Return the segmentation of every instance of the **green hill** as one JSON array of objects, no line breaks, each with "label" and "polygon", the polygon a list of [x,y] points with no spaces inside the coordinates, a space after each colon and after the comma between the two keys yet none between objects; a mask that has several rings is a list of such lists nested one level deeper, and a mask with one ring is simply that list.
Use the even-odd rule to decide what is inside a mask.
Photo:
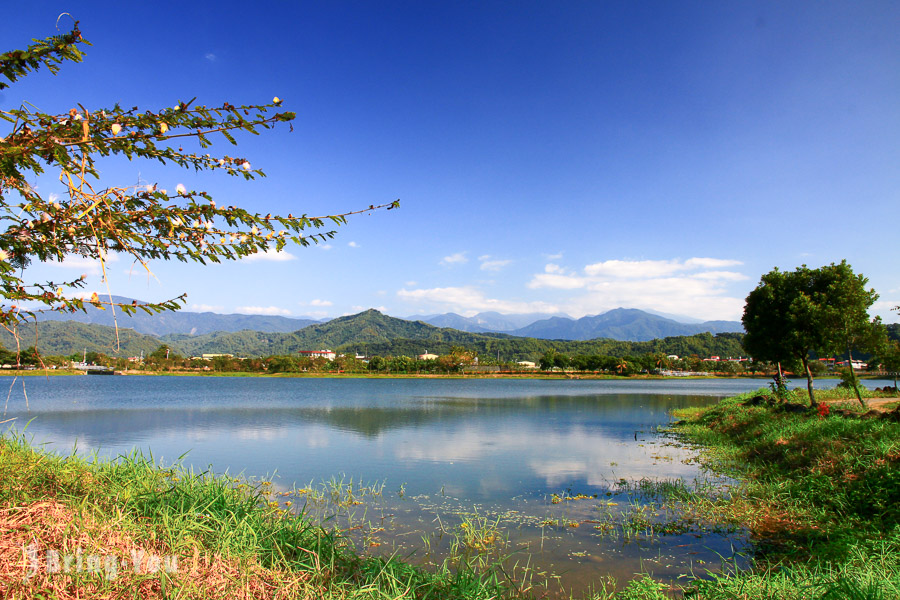
[{"label": "green hill", "polygon": [[[302,350],[328,349],[346,352],[361,352],[371,355],[412,356],[426,352],[447,354],[453,346],[461,346],[487,357],[499,356],[504,360],[536,359],[551,349],[566,354],[592,354],[623,356],[657,352],[682,356],[737,356],[743,354],[740,334],[726,333],[714,336],[708,333],[637,342],[602,339],[583,341],[552,340],[522,337],[496,333],[472,333],[394,318],[371,309],[358,314],[339,318],[323,324],[315,324],[291,333],[250,331],[218,332],[202,335],[172,334],[160,337],[140,334],[131,329],[119,329],[119,348],[117,352],[115,328],[72,322],[41,322],[27,328],[20,333],[22,347],[36,345],[43,354],[69,355],[86,349],[120,357],[147,354],[165,343],[181,356],[194,356],[206,353],[226,353],[244,357],[295,354]],[[0,338],[6,348],[15,348],[15,340],[5,331]]]},{"label": "green hill", "polygon": [[[103,353],[110,356],[123,357],[139,356],[143,350],[145,355],[155,350],[161,345],[160,340],[153,336],[137,333],[132,329],[118,328],[118,344],[115,328],[101,325],[80,323],[73,321],[48,321],[21,327],[19,331],[19,346],[24,349],[29,346],[35,346],[42,355],[62,355],[81,354],[84,350]],[[5,330],[0,330],[0,341],[6,349],[15,350],[16,342],[12,334]]]}]

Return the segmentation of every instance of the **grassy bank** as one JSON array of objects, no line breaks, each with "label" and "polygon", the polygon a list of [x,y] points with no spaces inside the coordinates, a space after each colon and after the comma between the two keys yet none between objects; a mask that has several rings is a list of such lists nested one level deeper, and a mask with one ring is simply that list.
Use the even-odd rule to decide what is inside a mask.
[{"label": "grassy bank", "polygon": [[[841,598],[878,600],[900,598],[900,412],[885,415],[867,414],[847,390],[820,391],[816,398],[829,402],[829,411],[808,411],[805,391],[794,391],[790,403],[771,403],[759,400],[761,391],[727,399],[710,408],[683,411],[674,429],[679,436],[701,447],[701,460],[714,471],[730,474],[742,482],[731,496],[707,503],[697,498],[696,504],[720,518],[748,526],[756,547],[754,570],[693,583],[685,592],[688,597],[715,600],[729,598],[837,599]],[[633,597],[644,598],[659,597],[654,591]]]},{"label": "grassy bank", "polygon": [[[243,481],[157,466],[138,454],[110,462],[44,454],[17,436],[0,437],[0,598],[191,598],[454,599],[479,600],[532,597],[507,584],[502,569],[488,565],[480,574],[443,567],[432,573],[398,560],[361,556],[345,539],[305,518],[284,512],[284,500],[270,494],[265,482],[255,486]],[[732,475],[738,482],[730,494],[709,496],[675,485],[672,492],[700,519],[746,527],[754,540],[754,566],[750,570],[713,576],[675,588],[643,576],[623,589],[572,594],[575,599],[657,600],[681,596],[706,600],[773,598],[791,600],[900,599],[900,421],[865,413],[848,391],[820,391],[820,400],[831,400],[828,415],[807,411],[805,392],[795,391],[789,403],[769,403],[752,393],[725,400],[710,408],[682,411],[673,432],[698,447],[701,461],[712,470]]]},{"label": "grassy bank", "polygon": [[514,597],[490,574],[479,577],[469,572],[454,573],[447,570],[432,574],[399,561],[359,556],[336,535],[282,510],[261,490],[226,478],[155,467],[151,461],[135,454],[110,463],[44,454],[33,449],[21,438],[5,436],[0,443],[0,598],[319,598],[335,600],[352,598],[481,599]]}]

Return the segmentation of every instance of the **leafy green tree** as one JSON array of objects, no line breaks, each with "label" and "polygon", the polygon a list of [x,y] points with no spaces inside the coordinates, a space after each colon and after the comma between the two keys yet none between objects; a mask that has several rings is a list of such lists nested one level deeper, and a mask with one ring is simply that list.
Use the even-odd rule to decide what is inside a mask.
[{"label": "leafy green tree", "polygon": [[296,358],[291,356],[269,356],[266,362],[267,371],[271,373],[291,373],[300,372],[300,366]]},{"label": "leafy green tree", "polygon": [[[235,132],[255,134],[280,124],[290,124],[296,114],[280,110],[280,98],[266,104],[204,106],[189,100],[153,110],[115,105],[90,109],[79,104],[63,115],[37,113],[26,105],[18,109],[0,110],[0,118],[10,124],[10,131],[0,132],[0,219],[4,226],[0,236],[0,293],[7,301],[0,306],[0,325],[11,331],[40,311],[70,312],[84,309],[85,301],[72,291],[85,285],[84,280],[26,283],[21,270],[32,260],[60,261],[71,255],[94,257],[104,266],[109,253],[126,254],[149,271],[148,261],[159,259],[216,263],[270,250],[280,250],[289,243],[305,246],[332,238],[335,231],[317,231],[329,224],[342,225],[348,215],[398,206],[396,202],[362,210],[320,217],[252,213],[239,207],[218,205],[206,192],[177,187],[168,191],[155,185],[126,187],[100,184],[100,160],[115,157],[152,160],[200,171],[221,171],[228,175],[250,179],[265,175],[244,156],[223,154],[216,157],[204,152],[219,134],[236,145]],[[44,69],[55,74],[64,61],[81,62],[86,43],[76,21],[70,32],[34,42],[27,49],[0,53],[0,91],[30,73]],[[95,306],[134,314],[138,309],[150,313],[180,308],[185,296],[166,301],[139,305],[102,301],[95,293],[88,301]],[[38,190],[34,179],[48,171],[58,173],[66,194],[59,197]],[[194,142],[197,149],[183,149],[187,142]]]},{"label": "leafy green tree", "polygon": [[810,364],[810,353],[815,352],[825,354],[852,349],[866,349],[876,343],[882,331],[878,320],[870,320],[867,311],[877,297],[874,290],[865,290],[866,278],[854,274],[845,260],[838,265],[833,264],[817,269],[811,269],[804,265],[791,272],[783,272],[777,269],[763,275],[758,286],[748,295],[742,320],[745,329],[744,346],[755,359],[800,365],[806,375],[811,407],[815,407],[814,379]]},{"label": "leafy green tree", "polygon": [[886,339],[886,332],[878,317],[870,319],[868,310],[878,298],[878,294],[872,289],[865,289],[869,279],[854,273],[845,260],[838,264],[833,264],[818,269],[819,287],[815,300],[819,308],[819,317],[825,330],[823,344],[819,349],[825,354],[835,354],[846,352],[848,356],[850,383],[860,403],[865,406],[859,388],[859,383],[852,365],[853,359],[853,350],[873,351],[880,347]]},{"label": "leafy green tree", "polygon": [[877,353],[877,359],[882,365],[885,370],[893,373],[894,389],[897,390],[897,386],[898,372],[900,372],[900,341],[894,340],[885,340]]},{"label": "leafy green tree", "polygon": [[542,355],[539,362],[540,369],[544,371],[548,371],[553,369],[556,365],[556,357],[559,355],[556,351],[551,349]]},{"label": "leafy green tree", "polygon": [[162,360],[166,360],[170,358],[171,349],[168,345],[164,344],[159,346],[156,350],[149,354],[148,358],[153,359]]}]

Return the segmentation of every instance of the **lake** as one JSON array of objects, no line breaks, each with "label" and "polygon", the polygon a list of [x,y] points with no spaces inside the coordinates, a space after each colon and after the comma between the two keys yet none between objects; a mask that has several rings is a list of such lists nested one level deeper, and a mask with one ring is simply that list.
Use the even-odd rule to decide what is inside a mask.
[{"label": "lake", "polygon": [[476,563],[505,555],[512,577],[556,591],[582,590],[609,574],[623,581],[642,571],[670,580],[734,564],[745,565],[748,542],[743,531],[730,531],[712,524],[679,520],[676,507],[653,496],[654,485],[679,481],[691,486],[729,484],[699,470],[693,451],[657,431],[670,421],[670,411],[765,386],[765,380],[622,380],[348,379],[199,377],[56,377],[0,378],[10,391],[5,415],[20,432],[24,427],[35,443],[62,454],[78,451],[112,457],[138,449],[166,465],[180,460],[185,466],[272,482],[269,497],[346,530],[360,552],[400,554],[421,565],[452,558]]}]

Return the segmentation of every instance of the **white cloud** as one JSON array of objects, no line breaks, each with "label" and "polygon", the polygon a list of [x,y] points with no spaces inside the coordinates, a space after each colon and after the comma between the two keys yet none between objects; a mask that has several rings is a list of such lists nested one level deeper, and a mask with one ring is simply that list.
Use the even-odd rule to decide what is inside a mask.
[{"label": "white cloud", "polygon": [[722,267],[740,265],[741,261],[713,258],[691,258],[687,260],[611,260],[585,265],[582,274],[572,273],[553,263],[547,264],[543,273],[534,274],[527,286],[532,289],[585,290],[584,294],[562,303],[563,311],[573,315],[598,314],[617,307],[648,309],[680,314],[694,315],[706,319],[737,319],[741,315],[744,299],[730,295],[726,286],[731,283],[748,279],[745,275]]},{"label": "white cloud", "polygon": [[323,307],[332,306],[333,304],[331,301],[318,299],[314,299],[308,303],[311,306],[316,306]]},{"label": "white cloud", "polygon": [[683,263],[688,268],[703,268],[710,269],[734,266],[738,266],[744,263],[740,261],[728,259],[702,258],[696,257],[687,260]]},{"label": "white cloud", "polygon": [[463,264],[468,262],[468,258],[465,256],[466,252],[460,252],[447,256],[440,260],[440,264],[444,265]]},{"label": "white cloud", "polygon": [[740,265],[741,261],[709,258],[692,258],[685,261],[673,260],[642,260],[638,261],[618,260],[610,260],[588,265],[583,269],[587,275],[599,277],[634,278],[662,277],[679,272],[701,269],[709,269]]},{"label": "white cloud", "polygon": [[319,244],[318,247],[323,250],[328,250],[332,249],[332,245],[330,244],[324,243],[326,244]]},{"label": "white cloud", "polygon": [[[100,261],[93,258],[84,257],[77,255],[68,255],[62,262],[50,261],[43,263],[51,266],[76,270],[88,275],[99,275],[102,271]],[[119,256],[115,253],[111,253],[106,256],[104,262],[107,264],[119,262]]]},{"label": "white cloud", "polygon": [[193,304],[188,308],[192,311],[199,312],[220,312],[224,311],[224,306],[215,305],[199,304]]},{"label": "white cloud", "polygon": [[598,277],[631,278],[641,278],[665,276],[685,268],[683,264],[673,261],[660,260],[656,261],[651,260],[635,261],[611,260],[587,265],[583,270],[588,275]]},{"label": "white cloud", "polygon": [[563,257],[563,252],[558,252],[560,253],[545,255],[546,259],[551,261],[556,260],[561,260]]},{"label": "white cloud", "polygon": [[240,259],[245,262],[266,261],[280,262],[294,260],[297,258],[297,257],[284,250],[278,251],[273,248],[271,248],[263,252],[258,252]]},{"label": "white cloud", "polygon": [[358,248],[360,247],[358,243],[354,241],[350,241],[349,243],[348,241],[348,246],[352,248]]},{"label": "white cloud", "polygon": [[580,276],[566,274],[552,273],[540,273],[534,275],[531,281],[528,283],[528,287],[533,289],[540,288],[562,289],[567,290],[583,288],[587,283],[588,279]]},{"label": "white cloud", "polygon": [[[875,315],[880,316],[885,323],[895,323],[900,321],[900,313],[899,313],[893,309],[899,305],[900,305],[900,299],[896,299],[892,300],[878,300],[871,306],[870,315],[875,316]],[[889,290],[892,292],[897,292],[894,290]]]},{"label": "white cloud", "polygon": [[504,267],[512,263],[512,260],[507,259],[503,260],[498,260],[486,261],[481,264],[481,270],[492,271],[499,271]]},{"label": "white cloud", "polygon": [[243,306],[235,308],[237,313],[245,314],[268,315],[277,315],[286,316],[291,315],[291,311],[274,306],[263,307],[255,306]]},{"label": "white cloud", "polygon": [[209,61],[211,62],[215,62],[217,60],[217,56],[213,53],[210,52],[205,54],[204,58]]},{"label": "white cloud", "polygon": [[412,280],[405,282],[405,287],[415,287],[417,284],[417,282]]},{"label": "white cloud", "polygon": [[398,291],[397,295],[403,300],[417,304],[428,304],[438,306],[443,310],[449,310],[469,317],[481,311],[495,311],[503,313],[528,313],[533,312],[550,313],[559,312],[558,306],[541,301],[535,302],[512,301],[488,298],[479,290],[470,286],[407,290],[405,288]]},{"label": "white cloud", "polygon": [[504,267],[512,263],[513,261],[509,259],[494,259],[489,255],[483,255],[477,258],[481,262],[480,269],[487,271],[499,271]]},{"label": "white cloud", "polygon": [[717,279],[721,280],[738,281],[746,280],[749,278],[744,274],[732,271],[709,271],[695,274],[691,276],[698,279],[716,280]]}]

